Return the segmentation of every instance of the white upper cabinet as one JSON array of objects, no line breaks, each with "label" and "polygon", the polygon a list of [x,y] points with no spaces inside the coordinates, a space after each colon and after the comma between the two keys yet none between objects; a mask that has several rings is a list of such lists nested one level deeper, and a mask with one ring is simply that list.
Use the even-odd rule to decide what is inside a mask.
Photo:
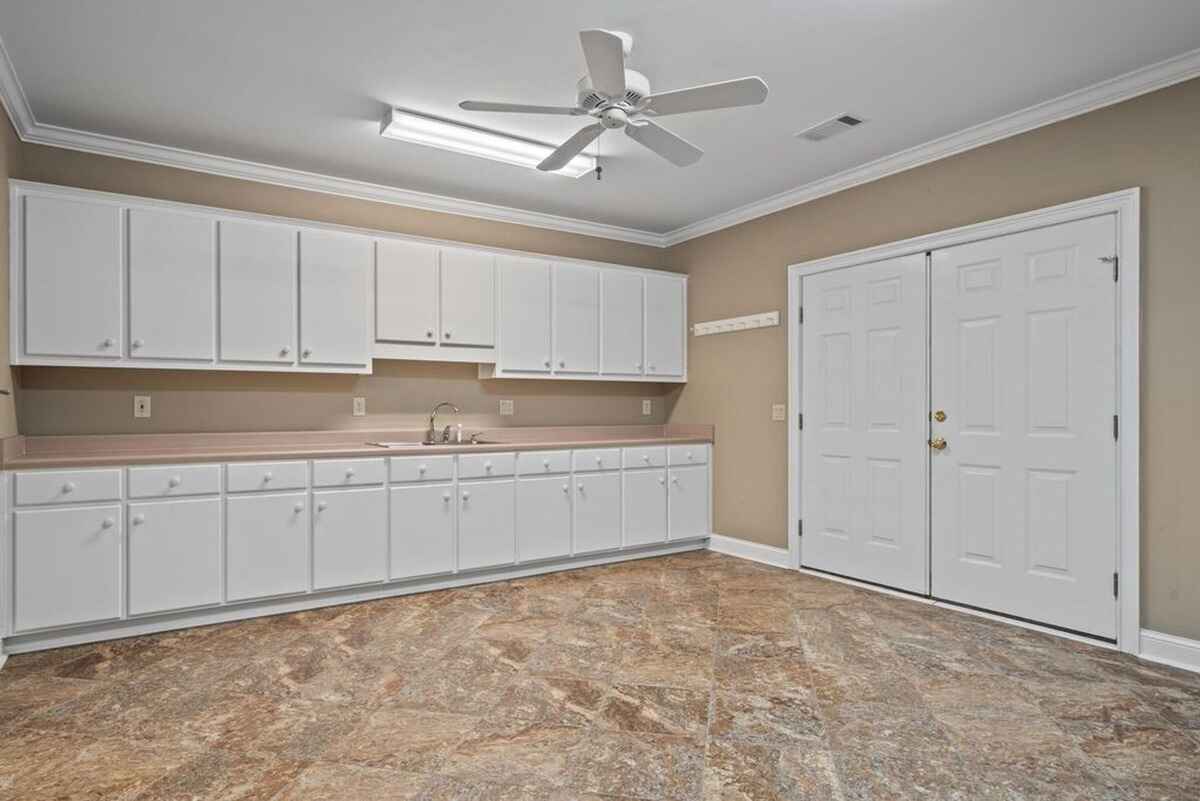
[{"label": "white upper cabinet", "polygon": [[214,359],[215,273],[215,222],[210,216],[162,210],[133,208],[128,217],[130,329],[129,355],[137,358],[209,360]]},{"label": "white upper cabinet", "polygon": [[643,287],[644,279],[642,274],[629,271],[609,270],[601,274],[603,320],[602,324],[603,336],[601,354],[601,372],[606,375],[621,376],[635,376],[643,374]]},{"label": "white upper cabinet", "polygon": [[[431,244],[382,239],[377,245],[376,288],[376,340],[383,341],[434,346],[438,340],[439,282],[438,271],[439,249]],[[491,298],[489,293],[488,304],[490,317]]]},{"label": "white upper cabinet", "polygon": [[565,373],[596,373],[599,367],[599,271],[591,267],[567,264],[556,264],[553,269],[553,317],[554,371]]},{"label": "white upper cabinet", "polygon": [[684,366],[686,301],[685,282],[683,278],[663,275],[648,275],[646,279],[645,294],[646,303],[645,372],[647,376],[679,377],[684,375]]},{"label": "white upper cabinet", "polygon": [[289,364],[296,362],[297,319],[296,314],[296,229],[284,226],[221,219],[219,223],[220,323],[220,359],[230,361]]},{"label": "white upper cabinet", "polygon": [[[121,208],[110,203],[39,196],[24,197],[24,262],[22,274],[24,293],[24,354],[35,356],[98,359],[116,359],[122,355],[123,258]],[[15,263],[12,267],[14,274],[20,269]]]},{"label": "white upper cabinet", "polygon": [[500,288],[499,304],[500,314],[500,337],[498,362],[505,371],[549,373],[551,366],[551,297],[550,262],[508,256],[499,258]]},{"label": "white upper cabinet", "polygon": [[441,344],[450,346],[493,347],[495,343],[494,304],[494,258],[491,253],[455,248],[443,248],[441,252]]},{"label": "white upper cabinet", "polygon": [[315,364],[365,366],[370,363],[369,331],[371,277],[374,255],[374,241],[364,236],[314,229],[302,229],[300,236],[300,358],[302,364]]}]

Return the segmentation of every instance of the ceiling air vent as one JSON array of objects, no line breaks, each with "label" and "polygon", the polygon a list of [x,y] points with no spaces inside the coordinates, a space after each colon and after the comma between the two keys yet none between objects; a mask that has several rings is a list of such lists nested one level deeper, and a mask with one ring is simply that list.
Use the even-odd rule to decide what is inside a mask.
[{"label": "ceiling air vent", "polygon": [[859,125],[864,122],[863,118],[848,114],[843,114],[815,125],[796,134],[797,137],[810,141],[817,142],[823,141]]}]

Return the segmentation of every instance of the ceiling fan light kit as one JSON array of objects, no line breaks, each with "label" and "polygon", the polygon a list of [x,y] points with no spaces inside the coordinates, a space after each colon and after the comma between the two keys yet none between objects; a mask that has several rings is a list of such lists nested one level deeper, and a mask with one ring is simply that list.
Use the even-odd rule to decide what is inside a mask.
[{"label": "ceiling fan light kit", "polygon": [[[539,142],[463,124],[399,108],[390,108],[383,118],[380,132],[384,137],[535,169],[556,151],[554,146]],[[578,152],[563,160],[553,171],[559,174],[577,178],[595,170],[597,161],[594,156]]]},{"label": "ceiling fan light kit", "polygon": [[462,101],[459,108],[469,111],[588,116],[596,120],[580,130],[536,165],[542,171],[560,171],[607,130],[624,129],[627,136],[677,166],[692,165],[704,155],[700,148],[655,123],[652,119],[668,115],[758,104],[766,99],[768,88],[763,79],[753,76],[676,90],[655,95],[646,76],[625,67],[625,59],[632,51],[633,37],[625,32],[592,29],[579,32],[580,41],[587,66],[587,74],[577,82],[577,106],[540,106],[488,101]]}]

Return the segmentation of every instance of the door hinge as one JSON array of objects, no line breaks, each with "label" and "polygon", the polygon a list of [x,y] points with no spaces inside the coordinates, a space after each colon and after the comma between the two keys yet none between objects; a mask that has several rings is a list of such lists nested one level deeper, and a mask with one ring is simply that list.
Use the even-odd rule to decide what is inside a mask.
[{"label": "door hinge", "polygon": [[798,413],[798,426],[799,430],[803,430],[804,424],[803,413]]},{"label": "door hinge", "polygon": [[1119,575],[1116,571],[1113,574],[1113,595],[1114,599],[1119,598]]},{"label": "door hinge", "polygon": [[1119,440],[1119,417],[1117,414],[1113,414],[1113,434],[1114,440]]},{"label": "door hinge", "polygon": [[803,537],[803,523],[802,519],[798,519],[798,537]]},{"label": "door hinge", "polygon": [[798,322],[803,325],[804,319],[803,305],[798,310]]},{"label": "door hinge", "polygon": [[1115,255],[1114,256],[1104,257],[1100,257],[1100,260],[1104,263],[1111,264],[1113,269],[1113,279],[1116,283],[1119,279],[1119,257]]}]

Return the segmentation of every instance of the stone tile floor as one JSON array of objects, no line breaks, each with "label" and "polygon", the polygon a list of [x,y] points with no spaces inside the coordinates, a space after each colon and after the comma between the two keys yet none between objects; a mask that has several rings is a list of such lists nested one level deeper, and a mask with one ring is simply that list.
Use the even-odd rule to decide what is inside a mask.
[{"label": "stone tile floor", "polygon": [[0,673],[0,799],[202,799],[284,801],[423,799],[554,801],[611,799],[1047,799],[1084,801],[1200,798],[1200,677],[1141,663],[1120,654],[705,551],[533,578],[13,657]]}]

